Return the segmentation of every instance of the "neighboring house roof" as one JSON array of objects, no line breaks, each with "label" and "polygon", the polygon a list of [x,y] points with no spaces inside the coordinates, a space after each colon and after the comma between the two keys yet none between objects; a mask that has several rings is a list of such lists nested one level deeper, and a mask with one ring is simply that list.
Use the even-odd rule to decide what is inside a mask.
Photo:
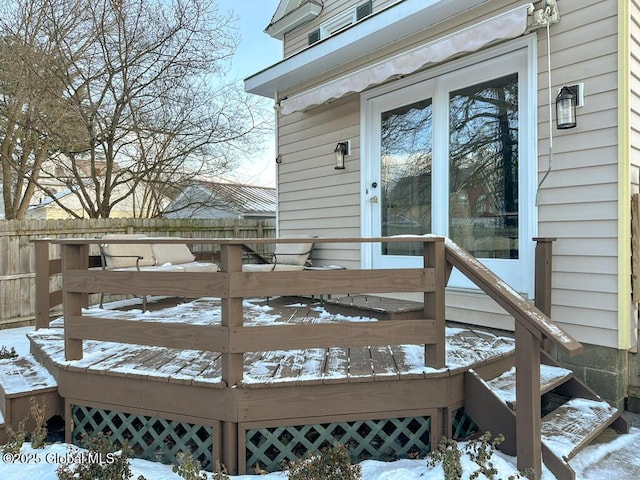
[{"label": "neighboring house roof", "polygon": [[276,205],[276,195],[275,188],[239,184],[212,182],[206,182],[202,181],[184,190],[165,210],[164,217],[175,218],[187,217],[198,218],[227,218],[250,217],[275,217]]}]

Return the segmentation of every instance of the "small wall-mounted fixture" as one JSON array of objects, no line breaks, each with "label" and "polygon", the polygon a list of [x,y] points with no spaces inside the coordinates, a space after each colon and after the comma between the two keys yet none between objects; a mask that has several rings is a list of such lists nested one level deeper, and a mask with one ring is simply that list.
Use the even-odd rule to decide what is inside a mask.
[{"label": "small wall-mounted fixture", "polygon": [[567,87],[569,86],[563,86],[560,91],[556,99],[556,113],[557,129],[568,129],[576,127],[576,110],[578,95],[578,91],[579,87],[577,86]]},{"label": "small wall-mounted fixture", "polygon": [[335,167],[338,170],[345,169],[345,156],[350,154],[350,144],[349,140],[344,142],[339,142],[334,149],[335,159],[336,160]]}]

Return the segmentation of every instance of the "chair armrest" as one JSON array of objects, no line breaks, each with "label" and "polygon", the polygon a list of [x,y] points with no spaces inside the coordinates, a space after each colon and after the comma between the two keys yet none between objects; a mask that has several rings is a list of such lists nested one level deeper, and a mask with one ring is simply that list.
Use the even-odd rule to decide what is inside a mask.
[{"label": "chair armrest", "polygon": [[99,246],[101,258],[103,259],[102,264],[102,269],[105,270],[107,269],[107,257],[114,258],[135,258],[135,265],[137,270],[140,271],[140,267],[139,262],[144,259],[144,256],[136,255],[115,255],[107,253],[104,249],[104,244]]}]

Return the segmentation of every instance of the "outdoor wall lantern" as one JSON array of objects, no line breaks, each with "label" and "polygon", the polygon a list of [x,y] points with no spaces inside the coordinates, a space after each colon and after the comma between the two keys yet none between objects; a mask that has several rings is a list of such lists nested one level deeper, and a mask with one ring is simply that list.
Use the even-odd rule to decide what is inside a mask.
[{"label": "outdoor wall lantern", "polygon": [[349,141],[339,142],[334,149],[335,159],[336,160],[335,167],[336,170],[340,170],[345,169],[345,156],[350,154],[349,149]]},{"label": "outdoor wall lantern", "polygon": [[568,129],[576,127],[576,116],[577,96],[571,87],[563,86],[560,91],[556,99],[556,111],[557,129]]}]

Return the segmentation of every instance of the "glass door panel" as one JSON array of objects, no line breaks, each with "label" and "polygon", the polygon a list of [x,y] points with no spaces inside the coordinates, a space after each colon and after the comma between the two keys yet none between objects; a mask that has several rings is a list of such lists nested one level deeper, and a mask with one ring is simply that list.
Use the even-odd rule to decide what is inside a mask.
[{"label": "glass door panel", "polygon": [[[431,99],[427,99],[381,113],[380,164],[381,196],[380,205],[381,236],[430,233],[432,228],[432,104]],[[409,256],[422,255],[420,243],[401,243],[381,244],[381,255],[396,255]]]},{"label": "glass door panel", "polygon": [[495,259],[519,259],[518,152],[518,75],[514,74],[450,92],[449,103],[449,237],[478,258]]}]

